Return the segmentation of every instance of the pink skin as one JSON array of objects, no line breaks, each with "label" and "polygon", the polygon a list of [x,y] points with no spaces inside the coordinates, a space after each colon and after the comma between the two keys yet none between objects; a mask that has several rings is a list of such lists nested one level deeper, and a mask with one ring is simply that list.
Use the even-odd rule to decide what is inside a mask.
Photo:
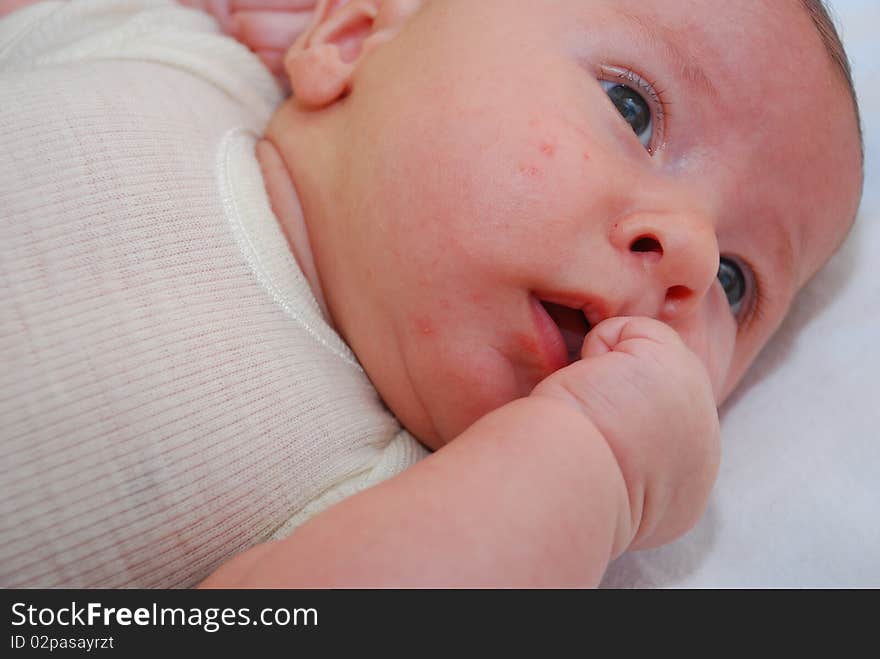
[{"label": "pink skin", "polygon": [[183,5],[209,13],[217,20],[223,30],[250,48],[283,85],[287,84],[283,63],[285,51],[311,23],[318,0],[177,0]]},{"label": "pink skin", "polygon": [[[394,34],[358,58],[339,98],[327,104],[291,101],[276,114],[267,135],[293,176],[303,215],[281,217],[288,227],[304,221],[310,241],[293,240],[299,259],[316,265],[311,286],[391,409],[415,435],[432,448],[443,446],[486,413],[528,393],[564,364],[536,300],[583,308],[592,324],[614,316],[647,316],[670,324],[704,363],[720,405],[785,316],[795,294],[840,245],[858,206],[861,162],[852,105],[810,21],[797,2],[734,3],[598,0],[541,2],[445,0],[427,3]],[[645,150],[609,100],[598,80],[614,78],[622,68],[653,82],[668,107],[652,154]],[[738,318],[731,313],[716,277],[719,253],[749,263],[762,287],[759,305],[752,289]],[[637,32],[623,11],[638,17],[694,57],[685,70],[660,43]],[[633,251],[635,240],[649,237],[660,249]],[[268,186],[276,200],[290,191]]]}]

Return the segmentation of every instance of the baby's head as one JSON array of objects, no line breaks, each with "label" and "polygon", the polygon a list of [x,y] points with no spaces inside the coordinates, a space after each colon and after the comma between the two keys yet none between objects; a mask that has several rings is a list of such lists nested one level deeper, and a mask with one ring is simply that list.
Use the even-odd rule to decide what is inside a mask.
[{"label": "baby's head", "polygon": [[707,366],[720,404],[783,320],[796,294],[843,242],[857,210],[862,182],[860,132],[844,54],[818,0],[541,0],[355,0],[329,9],[292,50],[287,63],[296,97],[277,113],[268,134],[287,162],[302,204],[322,295],[337,330],[354,350],[385,402],[409,429],[432,448],[445,444],[483,414],[524,394],[567,361],[589,327],[610,316],[641,315],[658,318],[675,327]]}]

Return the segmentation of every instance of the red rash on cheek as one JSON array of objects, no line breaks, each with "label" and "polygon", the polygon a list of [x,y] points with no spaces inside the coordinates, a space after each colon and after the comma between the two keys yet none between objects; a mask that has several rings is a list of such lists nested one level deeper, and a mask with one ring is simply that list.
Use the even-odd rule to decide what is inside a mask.
[{"label": "red rash on cheek", "polygon": [[435,327],[429,318],[416,318],[414,322],[414,327],[417,334],[427,337],[433,336],[435,333]]},{"label": "red rash on cheek", "polygon": [[551,158],[555,155],[556,151],[556,145],[546,141],[541,143],[540,149],[541,153],[542,153],[546,156]]},{"label": "red rash on cheek", "polygon": [[539,347],[536,339],[526,334],[517,333],[514,336],[517,346],[523,353],[530,355],[539,355]]},{"label": "red rash on cheek", "polygon": [[529,178],[539,178],[542,173],[540,169],[535,165],[521,162],[518,167],[518,171],[523,175]]},{"label": "red rash on cheek", "polygon": [[[521,161],[518,166],[518,170],[520,174],[528,178],[536,179],[542,177],[542,170],[536,164],[524,161]],[[557,145],[550,141],[544,139],[538,146],[539,152],[545,157],[549,159],[554,158],[557,151]],[[529,125],[537,126],[538,122],[536,120],[532,120]]]}]

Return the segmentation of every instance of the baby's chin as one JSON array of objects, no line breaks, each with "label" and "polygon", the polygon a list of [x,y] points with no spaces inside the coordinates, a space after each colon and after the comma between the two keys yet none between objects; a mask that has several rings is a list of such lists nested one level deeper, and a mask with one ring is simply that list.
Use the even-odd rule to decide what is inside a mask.
[{"label": "baby's chin", "polygon": [[398,399],[396,407],[393,401],[385,400],[391,410],[408,431],[429,448],[436,450],[453,441],[480,419],[507,404],[528,395],[537,383],[527,383],[509,361],[492,349],[470,358],[467,364],[456,369],[448,362],[443,366],[434,365],[430,368],[418,369],[421,377],[415,381],[412,389],[417,395]]},{"label": "baby's chin", "polygon": [[483,397],[478,400],[476,395],[459,400],[454,400],[444,405],[437,405],[432,409],[433,422],[431,430],[425,433],[412,432],[419,441],[432,450],[436,450],[454,441],[479,420],[496,410],[522,397],[518,395],[500,394],[490,398]]}]

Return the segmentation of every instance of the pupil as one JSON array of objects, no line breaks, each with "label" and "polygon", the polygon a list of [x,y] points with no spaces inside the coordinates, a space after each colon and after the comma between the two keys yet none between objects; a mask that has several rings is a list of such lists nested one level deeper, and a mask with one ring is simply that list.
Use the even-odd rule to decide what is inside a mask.
[{"label": "pupil", "polygon": [[739,304],[745,296],[746,286],[744,275],[737,264],[729,260],[725,259],[721,259],[718,277],[726,294],[729,304],[733,307]]},{"label": "pupil", "polygon": [[607,92],[620,113],[633,129],[637,136],[641,136],[650,127],[651,119],[650,108],[642,96],[632,89],[624,85],[617,85]]}]

